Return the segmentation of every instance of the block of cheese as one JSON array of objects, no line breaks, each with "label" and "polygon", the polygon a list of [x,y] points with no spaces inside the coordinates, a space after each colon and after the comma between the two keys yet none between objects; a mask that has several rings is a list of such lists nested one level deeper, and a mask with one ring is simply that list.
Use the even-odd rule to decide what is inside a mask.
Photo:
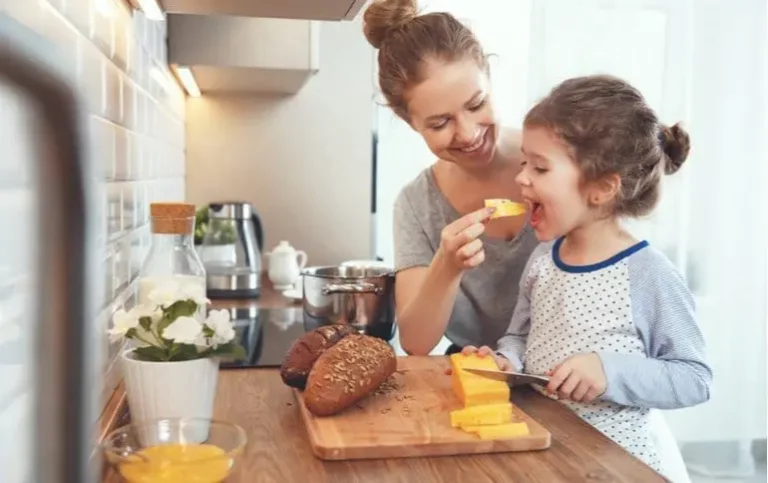
[{"label": "block of cheese", "polygon": [[495,404],[472,406],[456,410],[450,412],[451,425],[454,427],[459,427],[483,425],[492,425],[512,422],[512,407],[511,403],[502,403],[500,404]]},{"label": "block of cheese", "polygon": [[465,368],[471,368],[499,370],[492,356],[479,356],[475,354],[465,355],[461,353],[455,353],[450,356],[450,361],[452,369],[452,388],[464,407],[483,405],[508,403],[510,399],[510,388],[506,382],[495,380],[461,370]]},{"label": "block of cheese", "polygon": [[511,439],[517,437],[524,436],[529,434],[529,428],[525,422],[511,422],[503,424],[469,426],[462,427],[462,430],[476,434],[483,440],[506,439]]}]

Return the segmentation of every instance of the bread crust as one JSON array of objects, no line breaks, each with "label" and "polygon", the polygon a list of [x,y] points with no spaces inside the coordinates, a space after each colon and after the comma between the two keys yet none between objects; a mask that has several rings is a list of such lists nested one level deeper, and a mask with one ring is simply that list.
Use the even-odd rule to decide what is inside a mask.
[{"label": "bread crust", "polygon": [[347,325],[336,324],[323,326],[305,334],[301,338],[297,339],[286,354],[282,363],[280,372],[283,382],[288,386],[303,390],[310,372],[316,361],[324,352],[349,335],[358,333],[356,329]]},{"label": "bread crust", "polygon": [[332,347],[324,352],[316,361],[309,375],[303,397],[307,409],[316,416],[328,416],[341,412],[374,391],[396,371],[397,361],[393,348],[385,341],[380,338],[357,334],[353,334],[345,337]]}]

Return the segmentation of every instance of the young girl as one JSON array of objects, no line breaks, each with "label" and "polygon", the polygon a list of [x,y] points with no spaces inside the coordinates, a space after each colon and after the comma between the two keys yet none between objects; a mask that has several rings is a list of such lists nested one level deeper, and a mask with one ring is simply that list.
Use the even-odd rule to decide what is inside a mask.
[{"label": "young girl", "polygon": [[[693,299],[683,280],[663,254],[621,228],[620,218],[648,215],[658,201],[662,175],[677,172],[689,152],[689,137],[680,126],[662,126],[637,90],[621,80],[604,75],[567,79],[534,107],[525,117],[522,146],[525,157],[517,181],[530,207],[530,222],[540,243],[528,261],[520,285],[519,299],[506,335],[499,340],[495,358],[502,368],[552,376],[545,390],[641,460],[663,473],[648,421],[650,408],[670,409],[692,406],[708,400],[712,373],[704,358],[704,340],[695,318]],[[480,354],[491,354],[489,347],[481,347]]]}]

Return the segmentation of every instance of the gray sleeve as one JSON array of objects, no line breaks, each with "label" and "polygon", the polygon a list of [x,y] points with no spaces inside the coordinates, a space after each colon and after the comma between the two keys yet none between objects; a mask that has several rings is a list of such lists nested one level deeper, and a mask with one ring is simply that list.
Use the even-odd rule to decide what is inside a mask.
[{"label": "gray sleeve", "polygon": [[410,199],[405,189],[400,192],[395,201],[393,219],[395,271],[418,266],[428,266],[431,262],[435,252],[422,226],[419,222]]},{"label": "gray sleeve", "polygon": [[497,353],[507,358],[518,371],[523,370],[523,358],[527,345],[527,338],[530,327],[530,294],[535,278],[536,266],[535,262],[548,253],[551,248],[551,243],[538,244],[532,253],[527,262],[520,280],[520,288],[518,294],[518,299],[506,334],[497,343]]},{"label": "gray sleeve", "polygon": [[664,256],[649,248],[629,260],[630,295],[633,319],[646,348],[646,356],[628,354],[600,353],[607,379],[607,389],[602,398],[619,404],[664,409],[672,409],[692,406],[708,401],[713,374],[705,359],[705,344],[703,335],[697,323],[693,298],[684,280]]}]

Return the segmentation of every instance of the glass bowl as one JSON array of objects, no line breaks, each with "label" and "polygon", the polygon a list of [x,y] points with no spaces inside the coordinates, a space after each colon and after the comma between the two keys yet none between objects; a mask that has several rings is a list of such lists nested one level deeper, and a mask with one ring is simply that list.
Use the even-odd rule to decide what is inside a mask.
[{"label": "glass bowl", "polygon": [[247,441],[245,431],[239,426],[232,423],[201,418],[170,418],[145,421],[137,421],[116,429],[107,435],[101,446],[107,460],[128,483],[211,483],[223,481],[230,473],[238,456],[242,453]]}]

